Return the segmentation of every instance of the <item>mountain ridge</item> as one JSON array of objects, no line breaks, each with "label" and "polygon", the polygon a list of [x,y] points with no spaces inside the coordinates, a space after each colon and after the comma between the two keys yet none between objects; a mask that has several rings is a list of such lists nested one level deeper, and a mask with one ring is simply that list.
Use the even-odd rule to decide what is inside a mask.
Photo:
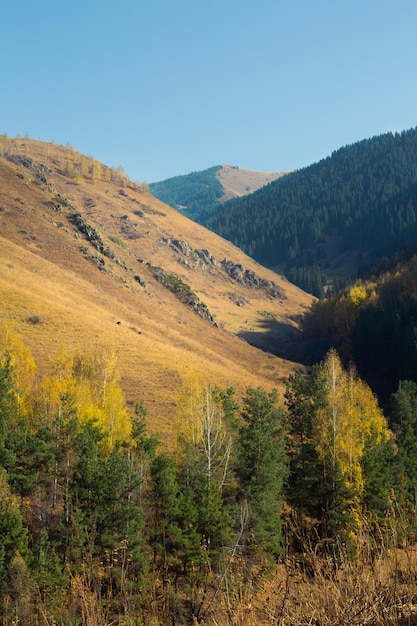
[{"label": "mountain ridge", "polygon": [[200,221],[203,216],[215,212],[228,200],[241,197],[253,192],[286,174],[288,172],[266,172],[247,169],[227,164],[225,165],[217,165],[202,171],[196,171],[183,175],[169,178],[149,185],[150,192],[156,197],[178,210],[188,217]]},{"label": "mountain ridge", "polygon": [[268,172],[248,169],[240,167],[224,164],[215,176],[220,180],[225,194],[219,199],[222,204],[233,197],[241,197],[253,192],[286,174],[286,171],[280,172]]},{"label": "mountain ridge", "polygon": [[323,285],[333,285],[341,280],[354,280],[362,271],[367,271],[384,256],[390,256],[417,235],[417,207],[416,202],[417,170],[417,128],[397,133],[388,133],[360,141],[335,151],[329,157],[274,181],[251,194],[225,202],[216,212],[202,216],[200,222],[239,246],[248,254],[262,263],[283,272],[292,281],[318,296],[323,295]]},{"label": "mountain ridge", "polygon": [[[246,256],[237,248],[155,199],[120,173],[76,152],[71,148],[29,140],[15,140],[0,158],[1,287],[0,314],[3,321],[17,329],[38,360],[49,368],[62,347],[70,351],[106,351],[116,355],[123,389],[131,406],[137,401],[143,402],[149,413],[150,427],[169,436],[176,410],[176,399],[183,384],[194,375],[205,377],[210,383],[236,387],[241,393],[247,385],[281,388],[295,364],[264,352],[275,342],[291,344],[298,331],[298,319],[312,302],[311,297]],[[208,312],[215,324],[198,314],[199,307]],[[241,339],[249,339],[256,347]]]},{"label": "mountain ridge", "polygon": [[[390,256],[417,236],[417,207],[416,203],[417,169],[417,128],[395,133],[386,133],[339,148],[327,157],[302,169],[271,176],[272,180],[236,166],[217,166],[207,170],[165,181],[161,187],[161,193],[166,195],[163,199],[189,217],[231,241],[260,263],[286,275],[295,284],[321,298],[328,290],[335,290],[353,281],[386,256]],[[256,185],[249,181],[253,173],[258,176]],[[158,196],[158,187],[150,190]]]}]

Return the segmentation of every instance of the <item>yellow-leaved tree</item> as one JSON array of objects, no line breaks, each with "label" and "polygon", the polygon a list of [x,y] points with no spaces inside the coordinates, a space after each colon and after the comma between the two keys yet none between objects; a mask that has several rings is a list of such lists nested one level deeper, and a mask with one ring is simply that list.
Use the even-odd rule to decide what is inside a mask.
[{"label": "yellow-leaved tree", "polygon": [[118,441],[122,443],[131,442],[132,424],[130,416],[122,390],[118,382],[115,356],[108,352],[96,350],[94,354],[76,355],[71,355],[63,348],[51,368],[51,373],[43,377],[39,387],[39,393],[40,403],[45,414],[49,421],[54,420],[61,413],[63,398],[70,396],[77,411],[81,424],[91,421],[101,428],[105,436],[102,444],[110,451]]},{"label": "yellow-leaved tree", "polygon": [[363,512],[366,477],[364,471],[364,460],[367,442],[371,440],[374,446],[387,442],[391,437],[386,420],[376,398],[367,384],[360,379],[353,366],[346,372],[335,349],[331,349],[315,374],[316,387],[321,391],[317,395],[320,399],[313,429],[316,449],[323,466],[324,479],[329,484],[330,497],[329,508],[337,512],[340,520],[345,516],[352,533],[356,533],[360,528]]},{"label": "yellow-leaved tree", "polygon": [[195,521],[195,527],[200,534],[200,539],[204,537],[209,549],[218,549],[231,535],[231,521],[228,508],[224,500],[226,491],[232,489],[233,475],[231,467],[231,459],[233,438],[232,431],[223,402],[221,392],[194,374],[185,383],[178,402],[179,413],[178,440],[179,477],[185,500],[190,504]]},{"label": "yellow-leaved tree", "polygon": [[14,392],[16,397],[18,417],[28,417],[32,411],[34,399],[34,388],[36,369],[35,361],[32,353],[29,347],[25,345],[21,337],[13,328],[11,324],[5,323],[0,334],[0,353],[9,353],[11,358],[10,364],[13,370],[13,378],[15,385]]},{"label": "yellow-leaved tree", "polygon": [[221,400],[218,392],[196,374],[194,374],[185,382],[178,401],[179,412],[178,443],[181,448],[193,447],[194,453],[202,459],[203,471],[207,478],[209,487],[215,476],[222,488],[229,470],[229,463],[232,444],[232,438],[230,427],[227,422]]},{"label": "yellow-leaved tree", "polygon": [[38,386],[38,392],[37,396],[38,410],[44,417],[49,425],[51,426],[54,420],[60,417],[62,410],[62,402],[65,397],[70,396],[74,401],[76,394],[76,381],[73,372],[73,366],[74,360],[65,348],[61,348],[59,354],[48,367],[49,373],[43,376]]}]

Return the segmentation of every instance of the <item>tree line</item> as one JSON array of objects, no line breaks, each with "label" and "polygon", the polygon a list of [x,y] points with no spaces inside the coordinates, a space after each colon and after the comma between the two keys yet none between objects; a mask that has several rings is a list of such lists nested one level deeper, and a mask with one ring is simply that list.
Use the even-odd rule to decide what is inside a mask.
[{"label": "tree line", "polygon": [[194,377],[186,383],[179,398],[174,440],[167,449],[146,427],[146,411],[139,402],[133,412],[127,409],[110,355],[79,356],[62,353],[49,374],[36,377],[36,365],[29,349],[10,330],[0,356],[0,605],[5,624],[150,623],[152,619],[164,624],[206,623],[216,606],[216,598],[227,593],[228,603],[237,602],[244,581],[264,580],[284,558],[303,552],[302,537],[317,547],[329,546],[334,569],[347,557],[352,563],[361,558],[364,528],[375,531],[373,543],[395,546],[399,536],[410,541],[415,535],[417,384],[411,381],[401,382],[393,397],[389,419],[384,416],[373,393],[352,366],[346,370],[333,348],[307,377],[298,370],[288,378],[285,394],[249,387],[239,401],[233,389],[220,389]]},{"label": "tree line", "polygon": [[[388,133],[341,148],[326,159],[276,180],[250,195],[228,201],[214,213],[197,218],[201,223],[234,243],[259,262],[270,267],[282,266],[290,279],[319,297],[323,296],[322,287],[326,280],[326,265],[331,259],[325,243],[331,238],[339,238],[337,254],[349,251],[354,253],[359,273],[369,269],[384,256],[390,256],[404,244],[417,236],[417,206],[416,202],[417,170],[417,128],[399,133]],[[353,274],[350,280],[355,280],[358,276]]]}]

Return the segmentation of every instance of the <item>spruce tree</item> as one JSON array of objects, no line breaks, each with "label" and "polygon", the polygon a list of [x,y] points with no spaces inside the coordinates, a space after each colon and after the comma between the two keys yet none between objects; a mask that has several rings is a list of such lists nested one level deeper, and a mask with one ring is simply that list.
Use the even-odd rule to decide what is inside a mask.
[{"label": "spruce tree", "polygon": [[409,380],[400,381],[397,391],[391,396],[390,408],[391,426],[396,435],[398,450],[395,469],[396,477],[395,485],[396,497],[403,507],[409,502],[410,510],[414,510],[416,503],[415,497],[417,486],[417,383]]},{"label": "spruce tree", "polygon": [[198,381],[193,381],[193,385],[187,390],[183,402],[183,418],[182,431],[179,436],[179,478],[185,502],[193,503],[198,513],[197,522],[197,529],[210,552],[214,553],[233,539],[232,520],[229,508],[225,501],[226,493],[230,498],[230,486],[233,481],[233,474],[230,461],[233,447],[233,440],[230,413],[233,409],[230,395],[222,395],[218,389],[212,389],[209,385],[200,386]]},{"label": "spruce tree", "polygon": [[286,499],[298,514],[303,514],[318,520],[321,516],[323,509],[323,487],[322,466],[314,444],[313,427],[318,404],[318,398],[313,385],[298,369],[288,379],[285,395],[285,402],[287,410],[288,427],[287,448],[289,459],[289,473]]},{"label": "spruce tree", "polygon": [[283,410],[276,408],[277,393],[275,390],[269,393],[262,389],[249,387],[243,400],[241,415],[243,420],[238,437],[238,455],[239,459],[238,476],[240,482],[241,498],[247,501],[249,509],[249,529],[259,549],[266,554],[276,556],[282,551],[281,515],[284,483],[288,473],[288,466],[285,446],[286,424]]},{"label": "spruce tree", "polygon": [[0,467],[0,609],[7,580],[7,572],[16,554],[19,554],[23,558],[28,554],[28,536],[27,531],[21,511],[16,499],[12,494],[7,479],[7,474],[5,470]]}]

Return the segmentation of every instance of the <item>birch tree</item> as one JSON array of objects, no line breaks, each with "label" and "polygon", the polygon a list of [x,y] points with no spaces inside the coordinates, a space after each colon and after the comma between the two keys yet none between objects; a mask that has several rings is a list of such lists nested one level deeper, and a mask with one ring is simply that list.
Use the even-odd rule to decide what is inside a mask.
[{"label": "birch tree", "polygon": [[336,350],[331,349],[315,374],[316,389],[324,389],[324,398],[315,414],[314,435],[316,449],[323,466],[323,479],[331,486],[327,509],[333,513],[333,517],[338,516],[338,523],[358,528],[363,510],[366,485],[366,476],[364,470],[364,458],[367,451],[367,442],[372,441],[375,450],[390,439],[391,435],[385,418],[374,395],[367,384],[359,378],[353,367],[345,371]]},{"label": "birch tree", "polygon": [[215,389],[193,377],[182,394],[180,405],[179,442],[179,455],[181,459],[183,480],[185,488],[190,488],[194,493],[194,497],[199,513],[198,528],[210,547],[220,546],[230,533],[231,520],[224,499],[226,489],[233,480],[230,462],[233,442],[231,429],[227,422],[220,395]]}]

